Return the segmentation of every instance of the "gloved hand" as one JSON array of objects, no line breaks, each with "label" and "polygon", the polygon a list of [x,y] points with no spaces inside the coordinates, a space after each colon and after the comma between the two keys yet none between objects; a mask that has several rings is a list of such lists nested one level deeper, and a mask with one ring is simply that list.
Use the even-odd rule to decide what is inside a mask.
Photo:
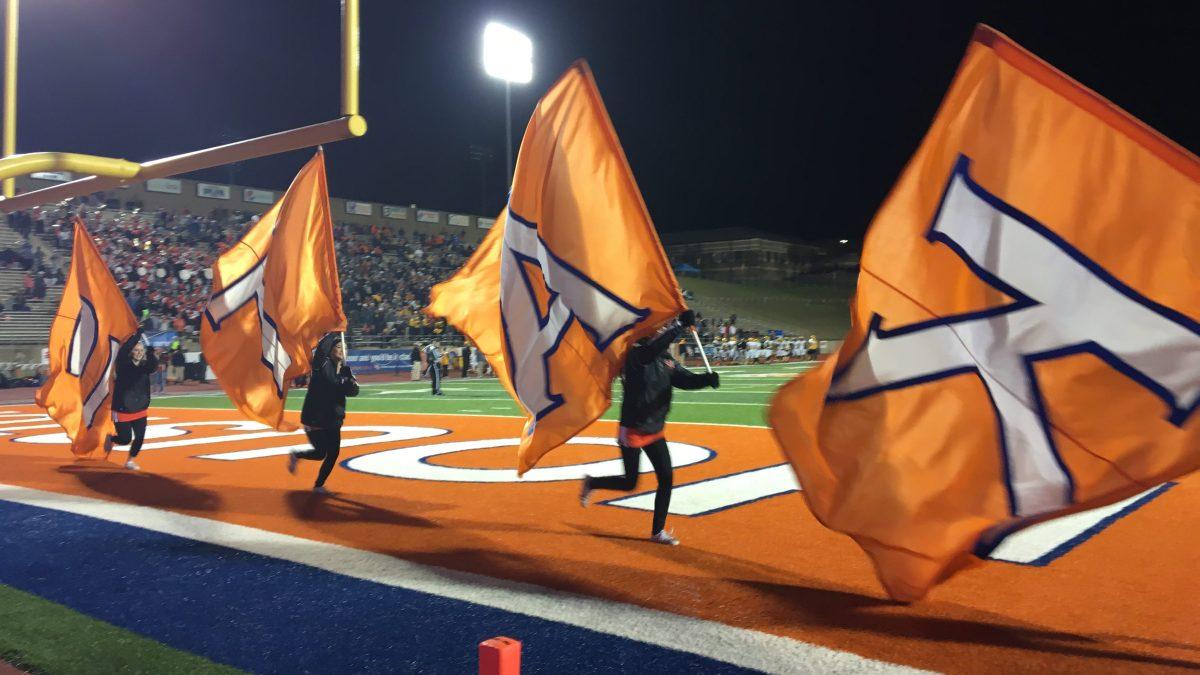
[{"label": "gloved hand", "polygon": [[690,328],[695,326],[695,312],[691,308],[681,313],[678,318],[680,323],[683,328]]},{"label": "gloved hand", "polygon": [[707,373],[708,379],[708,386],[714,389],[718,389],[720,385],[719,379],[719,375],[716,371],[711,373]]}]

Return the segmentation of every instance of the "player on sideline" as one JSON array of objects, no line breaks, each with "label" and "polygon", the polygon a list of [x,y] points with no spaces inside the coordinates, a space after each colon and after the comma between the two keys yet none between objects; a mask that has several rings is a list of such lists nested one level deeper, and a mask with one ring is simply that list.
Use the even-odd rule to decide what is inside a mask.
[{"label": "player on sideline", "polygon": [[668,348],[682,330],[695,325],[695,313],[688,309],[655,336],[639,340],[628,353],[622,375],[623,393],[618,439],[624,467],[624,475],[601,477],[584,476],[580,497],[581,505],[588,506],[591,490],[602,489],[628,492],[635,489],[638,481],[640,454],[644,451],[652,464],[658,481],[650,540],[656,543],[678,546],[679,540],[664,529],[673,485],[673,469],[664,432],[665,421],[669,412],[673,387],[688,390],[720,386],[718,373],[692,373],[665,354]]},{"label": "player on sideline", "polygon": [[436,341],[429,343],[424,349],[427,364],[426,370],[431,376],[432,391],[431,395],[438,396],[444,395],[441,389],[441,380],[442,376],[441,367],[441,359],[442,353]]},{"label": "player on sideline", "polygon": [[142,340],[143,333],[140,329],[121,346],[116,357],[116,374],[113,392],[112,412],[117,434],[108,435],[104,442],[104,451],[106,456],[111,452],[113,445],[130,445],[129,456],[124,466],[131,471],[141,469],[135,460],[143,444],[151,395],[150,376],[159,366],[153,348],[148,348]]},{"label": "player on sideline", "polygon": [[305,451],[293,451],[289,453],[287,469],[294,475],[299,459],[322,461],[313,490],[316,494],[329,494],[324,485],[336,462],[340,451],[341,429],[345,414],[346,398],[357,396],[359,392],[358,384],[345,360],[344,345],[339,334],[331,332],[319,341],[313,356],[311,374],[302,409],[301,422],[313,449]]}]

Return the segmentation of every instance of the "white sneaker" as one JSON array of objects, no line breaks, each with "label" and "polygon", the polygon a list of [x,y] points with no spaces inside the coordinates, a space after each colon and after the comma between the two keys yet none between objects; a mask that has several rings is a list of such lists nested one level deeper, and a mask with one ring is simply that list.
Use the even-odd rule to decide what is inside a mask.
[{"label": "white sneaker", "polygon": [[140,466],[130,458],[124,465],[125,468],[129,470],[136,471],[140,470]]},{"label": "white sneaker", "polygon": [[334,494],[323,486],[317,486],[313,488],[313,493],[319,495],[331,495]]},{"label": "white sneaker", "polygon": [[590,495],[592,491],[590,484],[591,480],[590,476],[585,475],[583,479],[579,499],[581,506],[585,508],[590,504]]},{"label": "white sneaker", "polygon": [[650,541],[660,544],[672,546],[676,546],[680,543],[678,539],[674,537],[672,532],[668,532],[665,530],[661,530],[650,537]]},{"label": "white sneaker", "polygon": [[298,458],[295,452],[288,452],[288,458],[287,469],[290,474],[295,474],[298,462]]}]

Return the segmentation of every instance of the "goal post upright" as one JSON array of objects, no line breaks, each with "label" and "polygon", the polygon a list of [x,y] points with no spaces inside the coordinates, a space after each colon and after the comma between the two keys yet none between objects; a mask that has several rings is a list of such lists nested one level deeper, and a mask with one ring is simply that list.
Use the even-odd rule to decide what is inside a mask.
[{"label": "goal post upright", "polygon": [[[222,165],[363,136],[367,130],[367,122],[358,112],[359,76],[359,0],[341,0],[342,41],[341,58],[342,91],[341,117],[329,121],[140,163],[134,163],[116,159],[66,153],[36,153],[0,157],[0,178],[31,173],[22,169],[35,166],[34,171],[76,170],[83,166],[89,167],[95,174],[58,185],[0,199],[0,211],[11,212],[113,188],[130,183],[181,174]],[[11,68],[15,78],[15,62],[6,65],[6,76]],[[137,167],[137,171],[130,175],[130,167]],[[14,44],[16,35],[8,35]],[[5,129],[10,124],[6,116]],[[9,0],[10,6],[18,0]]]}]

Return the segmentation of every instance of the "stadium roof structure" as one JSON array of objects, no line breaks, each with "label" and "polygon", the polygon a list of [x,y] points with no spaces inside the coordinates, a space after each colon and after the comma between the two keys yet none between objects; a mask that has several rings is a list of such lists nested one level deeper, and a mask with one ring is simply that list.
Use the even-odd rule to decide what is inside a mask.
[{"label": "stadium roof structure", "polygon": [[728,227],[678,232],[669,232],[662,235],[663,243],[669,245],[732,241],[754,239],[758,239],[796,244],[809,244],[798,239],[747,227]]}]

